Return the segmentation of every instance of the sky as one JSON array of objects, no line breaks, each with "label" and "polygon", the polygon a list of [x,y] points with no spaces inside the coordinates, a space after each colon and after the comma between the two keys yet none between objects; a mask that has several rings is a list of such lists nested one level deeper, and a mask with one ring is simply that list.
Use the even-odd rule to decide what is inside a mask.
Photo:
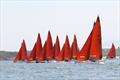
[{"label": "sky", "polygon": [[66,35],[70,36],[69,37],[70,43],[71,46],[73,40],[74,34],[76,34],[79,48],[82,48],[93,26],[94,20],[95,22],[98,15],[100,18],[101,25],[102,31],[102,47],[105,48],[110,48],[112,44],[113,43],[114,43],[116,47],[120,47],[120,1],[118,0],[98,0],[100,1],[94,0],[0,0],[0,50],[11,51],[18,51],[21,45],[23,39],[25,39],[27,47],[27,50],[31,50],[33,48],[34,44],[36,41],[38,33],[40,33],[42,40],[42,44],[44,44],[44,43],[47,38],[48,30],[50,30],[52,37],[53,43],[55,43],[56,37],[58,34],[60,41],[61,48],[65,40]]}]

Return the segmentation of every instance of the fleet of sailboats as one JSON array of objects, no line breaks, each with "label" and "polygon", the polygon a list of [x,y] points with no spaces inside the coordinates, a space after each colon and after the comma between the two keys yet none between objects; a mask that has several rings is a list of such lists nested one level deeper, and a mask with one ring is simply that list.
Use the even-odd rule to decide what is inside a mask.
[{"label": "fleet of sailboats", "polygon": [[[74,39],[72,44],[70,47],[70,43],[69,40],[68,35],[66,35],[66,39],[64,44],[63,45],[62,49],[60,49],[60,43],[58,35],[56,38],[56,41],[54,45],[53,46],[52,37],[50,31],[48,31],[48,34],[47,39],[42,47],[42,43],[40,34],[38,34],[37,41],[36,41],[32,50],[29,56],[28,57],[26,47],[25,40],[23,40],[21,47],[18,53],[15,58],[14,62],[23,61],[32,62],[36,61],[34,62],[41,62],[55,60],[59,62],[60,61],[71,61],[73,58],[73,60],[77,60],[78,62],[82,62],[88,60],[93,61],[97,61],[102,59],[102,39],[100,20],[98,16],[96,22],[94,22],[93,28],[90,33],[90,34],[87,39],[85,43],[81,49],[80,51],[78,45],[76,35],[74,35]],[[108,53],[106,57],[106,58],[110,59],[108,58],[114,58],[116,57],[116,53],[114,44],[112,44],[112,47]]]}]

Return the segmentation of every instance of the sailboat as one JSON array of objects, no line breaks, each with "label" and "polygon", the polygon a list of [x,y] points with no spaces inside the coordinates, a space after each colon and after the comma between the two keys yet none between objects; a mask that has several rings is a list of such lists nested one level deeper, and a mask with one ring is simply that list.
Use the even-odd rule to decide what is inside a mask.
[{"label": "sailboat", "polygon": [[64,60],[64,54],[65,44],[64,44],[61,51],[60,51],[56,57],[56,59],[55,60],[59,62]]},{"label": "sailboat", "polygon": [[42,43],[41,38],[39,33],[38,36],[36,44],[36,62],[39,62],[41,51],[42,53]]},{"label": "sailboat", "polygon": [[46,60],[48,61],[53,60],[54,56],[54,50],[53,46],[52,39],[50,31],[48,31],[48,35],[46,45]]},{"label": "sailboat", "polygon": [[14,62],[23,61],[28,60],[26,47],[25,40],[23,40],[21,47],[16,57],[15,58]]},{"label": "sailboat", "polygon": [[46,40],[45,42],[41,52],[40,53],[38,57],[38,60],[36,61],[40,62],[44,62],[46,58],[45,56],[46,50]]},{"label": "sailboat", "polygon": [[80,51],[77,57],[77,60],[80,61],[84,61],[88,60],[93,61],[100,60],[102,57],[102,46],[101,31],[101,27],[99,17],[97,17],[97,19],[93,26],[93,28],[89,36],[84,45]]},{"label": "sailboat", "polygon": [[98,16],[95,24],[93,28],[92,35],[91,43],[90,50],[90,54],[89,52],[90,56],[89,54],[89,60],[94,61],[102,59],[102,42],[101,33],[101,29],[100,20]]},{"label": "sailboat", "polygon": [[28,62],[31,62],[36,60],[36,42],[34,46],[28,59]]},{"label": "sailboat", "polygon": [[[93,29],[92,30],[85,43],[81,50],[79,52],[77,56],[77,60],[80,62],[81,62],[85,61],[89,59],[89,54],[90,56],[89,52],[90,53],[91,42]],[[95,23],[94,21],[93,27],[94,29]]]},{"label": "sailboat", "polygon": [[108,59],[116,58],[116,50],[114,44],[112,44],[112,46],[108,53],[106,57]]},{"label": "sailboat", "polygon": [[66,61],[70,61],[72,57],[71,52],[69,40],[68,36],[67,34],[66,38],[64,51],[64,60]]},{"label": "sailboat", "polygon": [[85,61],[89,59],[89,57],[90,53],[89,55],[91,43],[92,35],[92,30],[84,45],[80,51],[77,56],[77,60],[81,62],[81,61]]},{"label": "sailboat", "polygon": [[42,44],[40,34],[38,33],[37,41],[36,42],[33,48],[29,57],[29,61],[28,62],[36,61],[37,62],[41,60],[39,60],[41,56],[40,55],[42,51]]},{"label": "sailboat", "polygon": [[74,38],[71,48],[72,59],[76,59],[77,57],[78,51],[79,53],[79,48],[78,47],[76,35],[74,35]]},{"label": "sailboat", "polygon": [[60,45],[58,36],[57,35],[56,41],[54,45],[54,58],[55,60],[58,55],[60,51]]}]

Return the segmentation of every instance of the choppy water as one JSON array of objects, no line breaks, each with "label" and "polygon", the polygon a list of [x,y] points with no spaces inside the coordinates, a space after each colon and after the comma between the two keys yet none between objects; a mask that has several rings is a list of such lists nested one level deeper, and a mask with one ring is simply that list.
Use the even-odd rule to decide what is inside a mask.
[{"label": "choppy water", "polygon": [[102,60],[104,61],[105,64],[104,65],[102,61],[101,63],[87,63],[89,62],[81,63],[68,62],[64,62],[58,63],[59,62],[42,63],[14,63],[11,61],[0,61],[0,80],[120,80],[120,59],[108,60],[104,60],[106,59]]}]

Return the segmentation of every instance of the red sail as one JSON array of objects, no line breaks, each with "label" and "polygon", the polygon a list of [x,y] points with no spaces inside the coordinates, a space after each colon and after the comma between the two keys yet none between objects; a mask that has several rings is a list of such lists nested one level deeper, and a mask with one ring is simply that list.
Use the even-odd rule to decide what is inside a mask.
[{"label": "red sail", "polygon": [[56,61],[63,61],[64,57],[64,52],[65,44],[64,44],[61,51],[60,51],[56,57]]},{"label": "red sail", "polygon": [[46,45],[46,58],[48,61],[53,59],[53,55],[54,57],[53,53],[53,49],[52,38],[49,30],[48,35]]},{"label": "red sail", "polygon": [[46,40],[45,42],[42,50],[44,54],[44,60],[46,60]]},{"label": "red sail", "polygon": [[92,30],[84,45],[77,56],[77,60],[80,61],[84,61],[89,59],[89,54],[91,42],[92,36]]},{"label": "red sail", "polygon": [[19,61],[22,60],[20,61],[28,60],[26,47],[25,41],[23,39],[23,42],[19,51],[14,61],[15,62]]},{"label": "red sail", "polygon": [[69,40],[68,36],[66,36],[65,46],[64,53],[64,60],[67,61],[71,60],[72,54],[71,56],[71,51],[70,47]]},{"label": "red sail", "polygon": [[15,62],[19,61],[20,59],[21,61],[21,57],[22,47],[21,47],[14,61]]},{"label": "red sail", "polygon": [[40,53],[41,55],[42,48],[42,44],[40,34],[38,34],[38,36],[36,44],[36,60],[38,60]]},{"label": "red sail", "polygon": [[55,45],[54,46],[54,56],[55,60],[58,55],[60,51],[60,45],[58,36],[57,36]]},{"label": "red sail", "polygon": [[[80,51],[77,56],[77,60],[80,61],[84,61],[89,59],[89,56],[91,44],[92,34],[93,30],[92,28],[92,30],[84,45]],[[93,27],[94,29],[95,23],[95,21]]]},{"label": "red sail", "polygon": [[30,62],[34,60],[36,60],[36,42],[33,48],[29,57],[29,62]]},{"label": "red sail", "polygon": [[101,27],[99,17],[98,17],[96,21],[96,23],[93,29],[92,36],[91,44],[90,53],[90,57],[88,58],[93,59],[100,60],[102,57],[102,45],[101,32]]},{"label": "red sail", "polygon": [[26,43],[25,45],[25,40],[23,40],[23,43],[21,56],[21,60],[28,60],[27,54]]},{"label": "red sail", "polygon": [[41,55],[42,49],[42,44],[40,34],[38,34],[37,41],[34,46],[32,51],[31,52],[29,59],[30,62],[34,60],[38,60],[39,58],[40,53]]},{"label": "red sail", "polygon": [[38,62],[43,62],[45,59],[46,45],[46,42],[45,42],[41,52],[38,59]]},{"label": "red sail", "polygon": [[116,58],[116,52],[114,44],[112,44],[112,46],[107,55],[107,59],[112,58]]},{"label": "red sail", "polygon": [[76,59],[77,55],[79,51],[77,42],[76,35],[74,35],[74,40],[72,44],[71,49],[72,58],[75,59]]}]

